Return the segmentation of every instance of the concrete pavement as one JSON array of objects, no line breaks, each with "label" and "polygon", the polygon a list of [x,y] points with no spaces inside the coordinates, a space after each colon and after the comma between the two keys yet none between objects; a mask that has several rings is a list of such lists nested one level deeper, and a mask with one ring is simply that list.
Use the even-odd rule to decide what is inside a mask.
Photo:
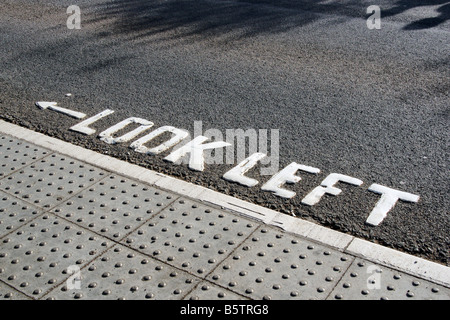
[{"label": "concrete pavement", "polygon": [[390,249],[249,203],[182,181],[4,122],[0,122],[0,299],[134,299],[179,300],[183,299],[224,300],[362,299],[450,299],[450,271],[448,267]]}]

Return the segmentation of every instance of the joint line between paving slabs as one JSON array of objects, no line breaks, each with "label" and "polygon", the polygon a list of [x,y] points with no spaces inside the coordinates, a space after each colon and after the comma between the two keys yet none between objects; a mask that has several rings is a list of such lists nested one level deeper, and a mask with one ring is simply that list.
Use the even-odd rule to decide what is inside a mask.
[{"label": "joint line between paving slabs", "polygon": [[27,141],[23,139],[12,136],[8,134],[3,133],[2,136],[11,139],[17,140],[21,142],[23,144],[31,145],[39,148],[43,151],[47,153],[43,156],[40,156],[33,160],[29,163],[25,165],[23,165],[5,175],[0,178],[0,180],[5,178],[15,173],[20,170],[25,168],[35,163],[40,160],[44,159],[52,155],[57,153],[58,152],[52,150],[35,144]]},{"label": "joint line between paving slabs", "polygon": [[25,293],[12,286],[0,279],[0,283],[6,286],[12,290],[16,291],[14,292],[19,292],[21,294],[25,296],[31,300],[37,300],[33,297],[32,297]]},{"label": "joint line between paving slabs", "polygon": [[[105,170],[101,170],[105,172],[105,176],[96,181],[91,183],[77,191],[71,194],[66,198],[61,200],[57,200],[56,204],[52,206],[39,206],[23,197],[19,197],[13,193],[7,190],[1,190],[4,192],[18,199],[34,206],[38,208],[47,212],[62,204],[64,202],[70,199],[96,184],[102,181],[106,178],[114,174]],[[56,152],[54,152],[44,157],[39,159],[38,159],[32,163],[20,168],[19,171],[29,167],[35,163],[39,160],[43,160],[51,156],[55,155],[64,156]],[[87,163],[74,159],[73,160],[87,165]],[[5,177],[1,179],[2,181]],[[89,163],[88,165],[92,166]]]},{"label": "joint line between paving slabs", "polygon": [[[63,280],[57,283],[52,287],[48,289],[45,293],[43,293],[41,297],[33,300],[40,300],[44,298],[46,296],[65,282],[73,275],[69,274]],[[85,264],[81,269],[80,267],[80,271],[84,269],[94,261],[96,260],[104,254],[104,253],[113,248],[118,244],[116,243],[114,243],[114,244],[102,251],[93,258],[85,263]]]},{"label": "joint line between paving slabs", "polygon": [[[29,163],[15,170],[0,178],[0,180],[2,180],[6,179],[10,176],[18,172],[20,173],[19,171],[29,167],[35,164],[39,161],[43,160],[55,154],[59,154],[57,152],[53,152],[49,150],[47,151],[51,152],[47,155],[46,155],[43,157],[36,159]],[[37,207],[40,208],[39,206],[36,206],[36,204],[32,203],[25,198],[20,198],[13,193],[12,193],[7,190],[4,189],[0,190],[16,198],[26,202],[32,204]]]},{"label": "joint line between paving slabs", "polygon": [[[114,239],[106,236],[102,234],[97,231],[90,229],[82,225],[72,221],[63,216],[61,216],[51,211],[56,208],[64,202],[69,200],[89,188],[101,182],[109,177],[114,176],[118,174],[110,173],[100,180],[96,182],[88,187],[84,189],[54,206],[50,209],[46,211],[54,216],[72,224],[75,224],[76,226],[100,236],[108,239],[118,244],[125,245],[120,243],[120,242],[132,233],[141,227],[158,214],[167,208],[180,198],[181,196],[176,197],[170,202],[166,206],[162,206],[160,211],[154,213],[144,221],[136,227],[127,233],[119,239]],[[128,247],[127,245],[124,246]],[[132,249],[131,247],[128,248]]]},{"label": "joint line between paving slabs", "polygon": [[[36,159],[31,162],[16,169],[12,171],[0,178],[0,180],[7,178],[11,175],[32,165],[36,163],[41,160],[43,160],[55,154],[59,154],[58,153],[44,148],[45,150],[49,152],[50,153],[42,157]],[[20,139],[17,139],[24,142],[27,142]],[[3,191],[7,192],[4,190],[3,190]]]},{"label": "joint line between paving slabs", "polygon": [[324,300],[327,300],[333,292],[335,288],[339,285],[344,276],[346,275],[348,271],[351,267],[355,261],[356,259],[356,257],[352,255],[349,255],[352,257],[352,261],[349,263],[347,268],[342,272],[341,277],[337,280],[335,284],[330,290],[328,294],[325,298]]},{"label": "joint line between paving slabs", "polygon": [[[252,236],[259,230],[264,226],[262,225],[261,225],[256,228],[232,250],[230,250],[230,253],[224,257],[221,261],[218,261],[218,262],[214,268],[202,278],[199,279],[201,279],[208,282],[220,287],[228,291],[230,291],[243,297],[247,299],[254,300],[245,296],[238,292],[232,290],[223,286],[218,283],[213,283],[208,280],[207,281],[208,276],[215,272],[220,265],[234,253],[240,248],[240,246]],[[200,283],[199,283],[182,298],[184,298],[194,290]],[[236,214],[232,213],[233,215],[237,216]]]}]

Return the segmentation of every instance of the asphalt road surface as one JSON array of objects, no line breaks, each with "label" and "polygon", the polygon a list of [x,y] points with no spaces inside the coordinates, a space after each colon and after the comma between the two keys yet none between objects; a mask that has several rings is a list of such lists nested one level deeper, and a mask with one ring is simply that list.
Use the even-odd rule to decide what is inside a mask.
[{"label": "asphalt road surface", "polygon": [[[0,117],[16,124],[198,184],[363,238],[448,265],[450,241],[449,206],[449,69],[450,1],[417,0],[337,1],[289,0],[190,0],[46,1],[2,0],[0,6]],[[250,188],[224,180],[221,176],[236,164],[207,164],[203,172],[191,171],[185,164],[177,165],[163,160],[171,151],[152,156],[134,152],[127,143],[110,145],[100,140],[96,134],[88,136],[69,130],[78,120],[50,110],[40,110],[34,105],[38,101],[57,101],[59,106],[86,113],[90,117],[106,109],[116,111],[92,125],[98,133],[128,117],[139,117],[153,121],[155,128],[168,125],[194,132],[194,121],[202,121],[203,130],[216,129],[225,134],[227,129],[279,130],[279,169],[293,162],[321,169],[320,174],[299,173],[301,181],[284,187],[297,193],[295,197],[286,200],[260,188],[271,176],[260,175],[258,166],[246,173],[260,183]],[[399,201],[378,226],[369,225],[365,221],[381,196],[366,189],[373,183],[421,196],[417,203]],[[359,187],[343,183],[336,184],[343,192],[337,196],[326,195],[314,206],[303,205],[300,201],[330,173],[340,173],[362,180],[364,184]],[[381,8],[381,29],[369,29],[366,22],[372,16],[365,11],[372,4]],[[67,22],[72,15],[65,10],[71,5],[78,5],[81,13],[81,29],[69,29]]]}]

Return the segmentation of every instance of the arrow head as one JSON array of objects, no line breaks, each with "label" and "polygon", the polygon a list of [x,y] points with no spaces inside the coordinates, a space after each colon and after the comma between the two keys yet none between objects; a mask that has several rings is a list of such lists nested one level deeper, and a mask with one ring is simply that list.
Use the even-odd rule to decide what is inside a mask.
[{"label": "arrow head", "polygon": [[70,116],[75,118],[80,119],[84,118],[87,115],[81,112],[75,111],[57,106],[57,102],[46,102],[42,101],[40,102],[36,102],[36,106],[43,110],[48,109]]},{"label": "arrow head", "polygon": [[57,102],[36,102],[36,106],[40,108],[41,109],[46,109],[50,107],[53,107],[57,105]]}]

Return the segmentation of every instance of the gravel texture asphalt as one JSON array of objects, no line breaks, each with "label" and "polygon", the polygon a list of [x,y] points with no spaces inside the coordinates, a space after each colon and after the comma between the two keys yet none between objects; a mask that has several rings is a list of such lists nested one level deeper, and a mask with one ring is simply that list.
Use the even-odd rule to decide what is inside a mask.
[{"label": "gravel texture asphalt", "polygon": [[[247,200],[363,238],[448,265],[450,237],[448,192],[449,136],[449,3],[445,1],[378,1],[381,11],[381,30],[370,30],[366,25],[366,9],[373,1],[276,1],[272,0],[222,1],[152,1],[44,1],[4,0],[0,5],[0,91],[0,116],[4,119],[37,131]],[[320,175],[301,174],[302,182],[287,187],[298,194],[287,201],[259,189],[268,178],[253,170],[247,174],[261,181],[256,187],[249,188],[225,181],[222,176],[232,165],[208,165],[204,172],[195,172],[182,165],[175,165],[162,160],[166,154],[151,157],[131,151],[128,144],[108,145],[94,136],[85,136],[69,130],[78,120],[35,107],[36,101],[57,101],[60,106],[83,112],[91,116],[109,108],[116,112],[94,125],[99,132],[128,117],[141,117],[154,122],[156,127],[170,125],[193,132],[194,121],[202,121],[204,130],[214,128],[224,132],[230,128],[278,129],[280,133],[280,169],[293,161],[321,169]],[[380,196],[366,190],[373,182],[421,196],[418,203],[399,202],[378,227],[364,223]],[[300,200],[332,171],[363,180],[362,188],[339,183],[342,194],[336,197],[327,196],[313,207],[302,205]],[[81,29],[68,29],[66,8],[74,3],[81,8]]]}]

